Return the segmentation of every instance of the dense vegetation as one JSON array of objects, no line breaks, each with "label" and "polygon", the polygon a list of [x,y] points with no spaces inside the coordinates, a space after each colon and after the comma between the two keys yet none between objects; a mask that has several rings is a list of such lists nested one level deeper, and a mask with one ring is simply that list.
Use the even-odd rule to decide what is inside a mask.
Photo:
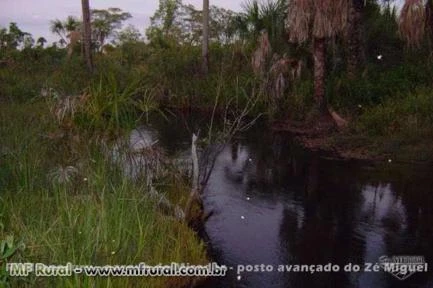
[{"label": "dense vegetation", "polygon": [[[132,15],[119,9],[91,10],[94,70],[88,71],[81,50],[80,20],[77,15],[52,22],[52,32],[59,36],[59,41],[47,46],[45,38],[34,39],[14,23],[0,30],[0,162],[0,208],[0,239],[4,239],[0,258],[26,261],[46,259],[56,263],[113,264],[144,261],[153,263],[177,261],[202,264],[206,259],[203,247],[186,225],[167,217],[160,218],[151,208],[153,204],[142,191],[150,188],[143,183],[126,180],[117,169],[105,161],[100,145],[131,129],[154,113],[165,115],[169,110],[228,111],[234,115],[249,103],[254,102],[253,116],[263,114],[265,119],[284,128],[300,122],[302,127],[314,127],[327,119],[316,115],[336,111],[345,119],[343,126],[327,134],[321,148],[340,149],[352,155],[410,160],[432,160],[433,110],[431,39],[428,28],[431,21],[426,15],[422,1],[409,1],[400,14],[390,1],[365,1],[325,0],[339,9],[329,9],[327,19],[306,19],[304,15],[317,15],[317,8],[306,0],[287,1],[247,2],[241,14],[211,6],[209,15],[209,73],[204,73],[202,63],[202,12],[177,0],[161,0],[144,38],[136,27],[122,28],[122,23]],[[186,193],[177,190],[188,190],[188,182],[174,176],[161,178],[162,188],[177,203],[185,203]],[[76,278],[62,280],[58,287],[73,286],[81,281],[84,287],[93,287],[94,282],[109,287],[117,287],[114,281]],[[425,25],[425,33],[412,33],[412,25]],[[10,279],[3,273],[0,283],[10,284]],[[49,281],[32,279],[43,287]],[[325,26],[332,17],[337,17],[333,25]],[[324,63],[318,63],[317,55],[324,55]],[[160,279],[155,281],[163,288],[167,283]],[[153,282],[146,287],[156,287]]]}]

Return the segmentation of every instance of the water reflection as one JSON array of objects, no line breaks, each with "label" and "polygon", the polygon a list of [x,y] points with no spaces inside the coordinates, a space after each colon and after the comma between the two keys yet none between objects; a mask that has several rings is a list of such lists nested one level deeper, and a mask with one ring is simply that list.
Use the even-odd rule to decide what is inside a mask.
[{"label": "water reflection", "polygon": [[[247,139],[237,141],[222,152],[218,159],[206,193],[205,207],[216,212],[206,226],[217,261],[233,267],[239,264],[271,264],[276,267],[280,264],[326,264],[332,262],[343,268],[347,263],[362,264],[367,262],[376,263],[381,255],[424,255],[428,261],[432,256],[432,248],[425,243],[433,243],[433,234],[429,224],[433,213],[431,179],[402,168],[396,169],[406,177],[397,179],[394,172],[385,167],[378,170],[355,163],[326,160],[298,149],[281,137],[277,136],[263,141]],[[317,273],[312,275],[304,273],[245,273],[239,282],[233,270],[229,276],[217,282],[214,287],[430,287],[433,283],[431,274],[418,274],[402,282],[383,272],[375,273]],[[424,174],[428,174],[429,169],[423,168]]]},{"label": "water reflection", "polygon": [[[217,159],[204,196],[205,209],[214,213],[206,225],[214,258],[221,264],[235,267],[239,264],[270,264],[274,265],[305,264],[326,264],[332,262],[343,268],[347,263],[362,264],[366,262],[376,263],[381,255],[423,255],[432,266],[433,252],[433,171],[432,167],[387,165],[380,167],[369,166],[364,163],[337,161],[326,159],[315,153],[307,153],[292,143],[287,136],[273,135],[260,128],[256,128],[249,135],[235,140],[223,150]],[[317,273],[313,274],[299,273],[244,273],[239,282],[233,269],[225,279],[218,279],[204,287],[351,287],[433,287],[433,276],[431,272],[415,274],[407,280],[401,282],[385,272],[372,273]],[[171,151],[177,150],[188,151],[191,132],[171,124],[155,125],[161,143]]]}]

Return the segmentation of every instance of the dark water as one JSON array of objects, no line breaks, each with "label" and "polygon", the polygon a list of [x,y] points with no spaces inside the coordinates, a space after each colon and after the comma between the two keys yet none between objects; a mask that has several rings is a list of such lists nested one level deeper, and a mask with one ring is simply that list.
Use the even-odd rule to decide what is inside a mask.
[{"label": "dark water", "polygon": [[[233,268],[226,277],[215,280],[204,287],[366,287],[433,287],[433,237],[433,167],[384,163],[380,165],[361,162],[332,160],[315,153],[310,153],[296,146],[287,135],[273,134],[260,127],[253,127],[250,132],[230,143],[218,157],[204,196],[205,210],[214,212],[206,224],[206,231],[210,239],[211,254],[217,262]],[[272,265],[275,271],[279,265],[302,264],[336,264],[342,270],[347,263],[358,264],[364,269],[364,263],[377,263],[380,256],[409,255],[424,256],[430,272],[416,273],[402,282],[388,272],[336,272],[332,273],[268,272],[256,272],[236,274],[237,265]],[[156,127],[162,143],[170,150],[187,149],[191,130],[171,124]]]}]

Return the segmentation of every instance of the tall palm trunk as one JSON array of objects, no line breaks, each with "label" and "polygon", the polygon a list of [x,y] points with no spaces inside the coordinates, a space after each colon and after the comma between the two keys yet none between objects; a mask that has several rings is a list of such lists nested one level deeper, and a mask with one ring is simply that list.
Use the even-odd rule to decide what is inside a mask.
[{"label": "tall palm trunk", "polygon": [[426,17],[425,30],[429,38],[430,43],[433,44],[433,0],[428,0],[426,4]]},{"label": "tall palm trunk", "polygon": [[347,27],[348,55],[347,60],[347,70],[349,78],[354,78],[359,70],[361,65],[363,64],[364,53],[362,37],[363,33],[363,19],[362,19],[364,0],[350,0],[349,3],[348,24]]},{"label": "tall palm trunk", "polygon": [[325,93],[326,59],[326,42],[325,38],[315,38],[313,42],[314,73],[314,95],[317,107],[321,115],[328,113],[326,100],[325,97]]},{"label": "tall palm trunk", "polygon": [[203,29],[202,50],[202,68],[203,74],[207,74],[209,70],[209,0],[203,0]]},{"label": "tall palm trunk", "polygon": [[82,0],[83,25],[83,34],[82,34],[84,49],[84,54],[87,66],[89,71],[92,72],[93,70],[92,52],[91,49],[91,32],[90,13],[90,9],[89,0]]}]

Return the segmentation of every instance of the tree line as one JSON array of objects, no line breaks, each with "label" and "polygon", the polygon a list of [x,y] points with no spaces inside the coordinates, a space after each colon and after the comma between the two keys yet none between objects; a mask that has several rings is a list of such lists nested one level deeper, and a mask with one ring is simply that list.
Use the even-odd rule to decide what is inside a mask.
[{"label": "tree line", "polygon": [[[431,45],[433,37],[433,0],[405,0],[401,11],[397,11],[392,0],[279,0],[264,2],[253,0],[245,2],[241,13],[214,6],[207,0],[203,0],[203,6],[201,10],[179,0],[160,0],[158,9],[151,18],[151,25],[146,29],[145,38],[136,27],[129,26],[122,30],[124,22],[133,16],[119,8],[91,9],[89,1],[82,0],[82,17],[69,16],[64,20],[56,19],[51,22],[50,30],[59,37],[57,45],[68,48],[68,54],[72,53],[74,47],[80,46],[91,71],[92,68],[92,53],[103,51],[105,47],[130,42],[142,42],[146,40],[148,44],[161,48],[180,45],[202,46],[202,70],[205,75],[209,69],[209,44],[215,43],[228,46],[238,44],[255,49],[261,45],[260,41],[268,41],[273,53],[269,51],[262,60],[268,62],[267,69],[271,69],[274,55],[288,55],[293,58],[300,51],[308,55],[312,61],[312,67],[314,83],[314,97],[317,109],[322,117],[321,121],[325,123],[330,116],[326,97],[326,78],[330,68],[327,64],[331,53],[329,47],[339,42],[344,51],[346,71],[349,79],[355,79],[363,70],[366,60],[366,50],[371,43],[366,43],[365,37],[367,21],[371,21],[373,9],[388,10],[380,14],[383,19],[387,14],[395,24],[398,31],[398,37],[405,41],[410,49],[416,49],[423,45]],[[42,37],[35,41],[29,33],[21,31],[15,23],[11,23],[8,29],[4,28],[0,29],[0,47],[10,49],[35,46],[43,48],[47,41]],[[262,35],[266,31],[266,40]]]}]

